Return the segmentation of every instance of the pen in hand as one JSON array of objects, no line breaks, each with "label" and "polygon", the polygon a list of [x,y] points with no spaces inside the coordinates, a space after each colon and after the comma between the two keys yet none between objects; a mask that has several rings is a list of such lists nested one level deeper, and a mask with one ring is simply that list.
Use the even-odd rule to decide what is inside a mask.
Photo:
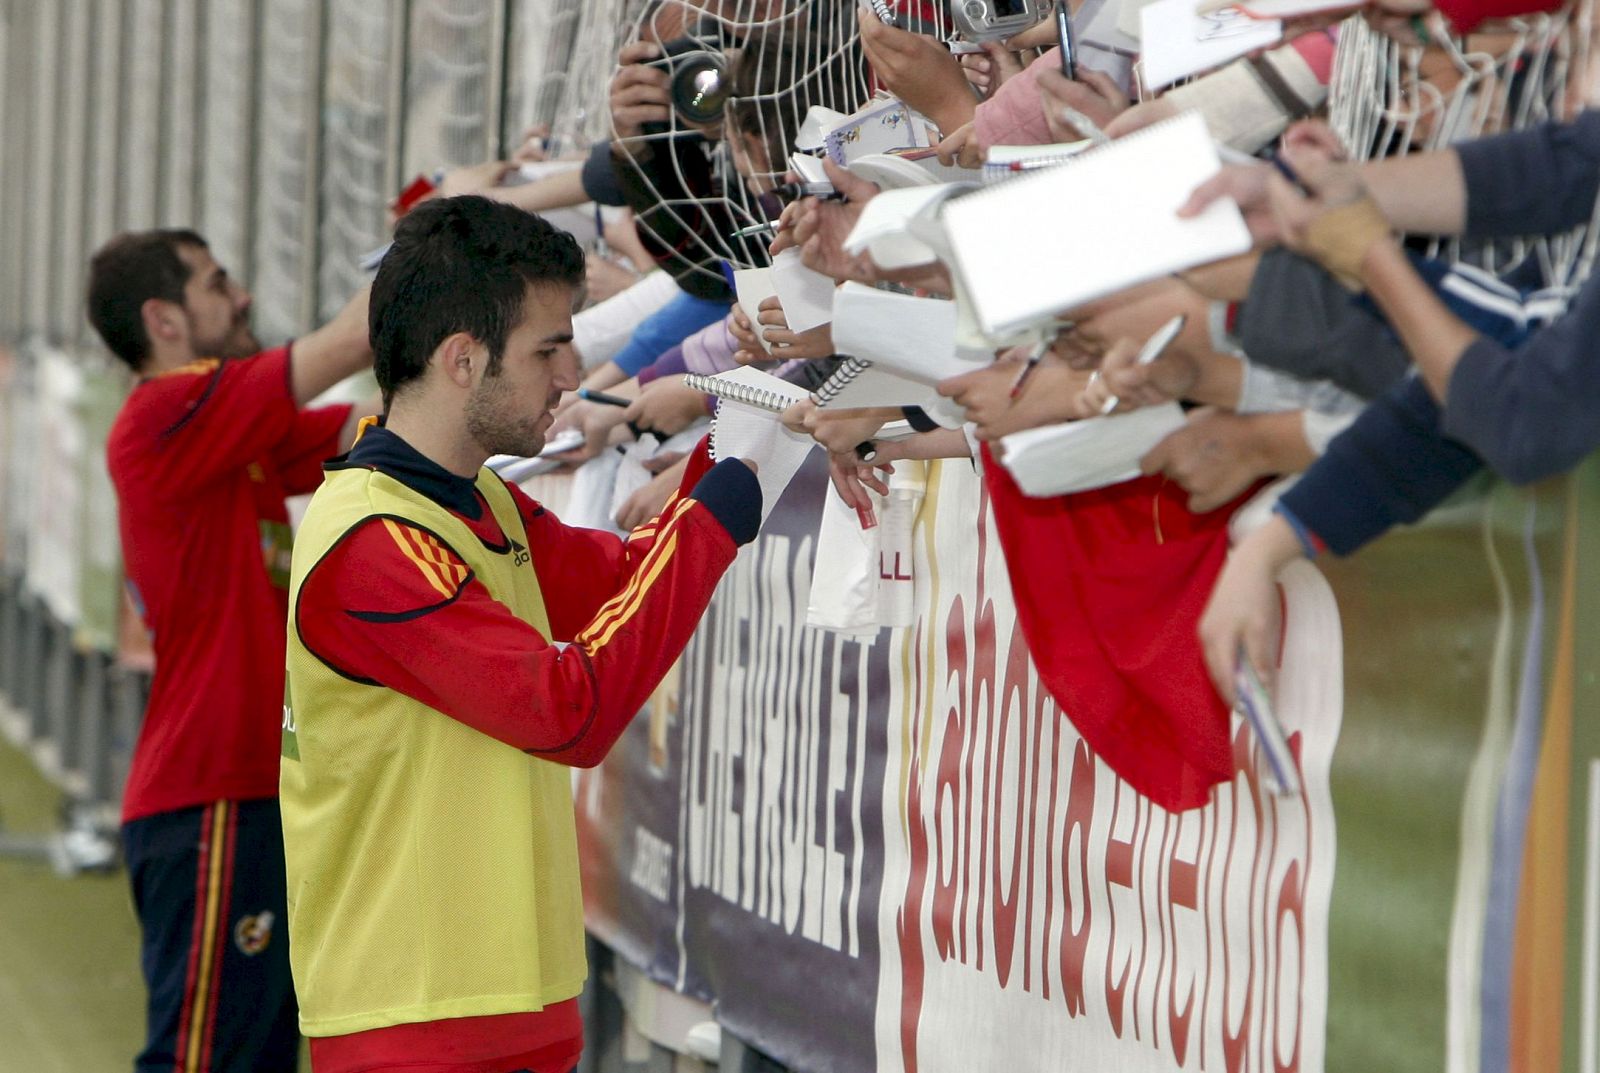
[{"label": "pen in hand", "polygon": [[575,393],[579,399],[598,404],[625,408],[632,405],[632,400],[613,395],[603,392],[586,388],[578,388]]},{"label": "pen in hand", "polygon": [[[1178,314],[1161,327],[1146,342],[1134,362],[1135,366],[1146,366],[1158,359],[1181,332],[1187,321],[1186,314]],[[1110,415],[1120,403],[1120,397],[1112,393],[1101,406],[1100,411],[1101,416]]]},{"label": "pen in hand", "polygon": [[1012,386],[1007,397],[1013,401],[1021,394],[1026,382],[1049,348],[1049,342],[1041,341],[1032,348]]}]

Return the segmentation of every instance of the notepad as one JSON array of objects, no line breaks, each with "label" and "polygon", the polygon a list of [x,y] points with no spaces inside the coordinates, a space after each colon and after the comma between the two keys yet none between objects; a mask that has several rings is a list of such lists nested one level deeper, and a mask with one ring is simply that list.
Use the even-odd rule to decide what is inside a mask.
[{"label": "notepad", "polygon": [[835,290],[832,334],[836,353],[856,357],[928,384],[969,372],[977,366],[959,356],[956,339],[959,310],[954,302],[884,291],[851,280]]},{"label": "notepad", "polygon": [[969,189],[979,189],[976,185],[950,183],[906,188],[883,192],[869,200],[844,243],[846,251],[852,254],[868,253],[877,266],[884,269],[906,268],[931,263],[939,258],[939,252],[921,234],[922,228],[936,227],[937,205]]},{"label": "notepad", "polygon": [[760,345],[766,353],[771,353],[771,345],[765,337],[766,326],[759,323],[759,307],[762,302],[776,294],[771,270],[767,268],[733,270],[732,275],[737,301],[749,320]]},{"label": "notepad", "polygon": [[1005,450],[1001,462],[1028,496],[1052,496],[1082,492],[1130,480],[1140,475],[1139,460],[1166,437],[1186,424],[1181,406],[1173,402],[1120,415],[1087,419],[1015,433],[1000,440]]},{"label": "notepad", "polygon": [[713,423],[710,439],[711,455],[717,462],[729,458],[751,459],[757,466],[757,478],[763,493],[762,516],[763,524],[816,443],[811,437],[789,430],[776,417],[791,404],[809,399],[807,390],[764,372],[746,367],[710,376],[691,374],[683,378],[686,386],[715,395],[722,400]]},{"label": "notepad", "polygon": [[711,375],[689,374],[684,377],[685,386],[714,396],[721,400],[729,400],[774,414],[780,413],[791,405],[809,398],[809,394],[804,388],[764,371],[747,367]]},{"label": "notepad", "polygon": [[1158,90],[1178,80],[1222,65],[1255,51],[1273,46],[1283,37],[1282,22],[1276,19],[1255,19],[1231,9],[1202,15],[1196,11],[1196,0],[1158,0],[1141,9],[1141,62],[1146,91]]},{"label": "notepad", "polygon": [[833,279],[807,267],[802,263],[800,250],[791,246],[774,256],[770,274],[770,282],[781,304],[789,330],[798,333],[808,331],[832,320],[835,283]]},{"label": "notepad", "polygon": [[1236,204],[1223,198],[1194,218],[1180,219],[1176,213],[1199,185],[1220,170],[1220,159],[1201,116],[1190,111],[1106,145],[1086,151],[1069,162],[952,198],[943,204],[940,219],[958,283],[982,331],[996,337],[1038,325],[1087,302],[1173,272],[1247,251],[1252,239]]},{"label": "notepad", "polygon": [[991,146],[982,169],[983,182],[988,183],[1007,181],[1030,170],[1067,163],[1094,145],[1090,139],[1084,139],[1076,142],[1021,146]]}]

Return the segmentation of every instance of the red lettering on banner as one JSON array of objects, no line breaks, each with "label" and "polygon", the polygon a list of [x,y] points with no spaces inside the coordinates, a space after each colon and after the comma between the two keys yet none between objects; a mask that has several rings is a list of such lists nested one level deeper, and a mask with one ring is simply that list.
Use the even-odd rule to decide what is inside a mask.
[{"label": "red lettering on banner", "polygon": [[[1022,876],[1022,843],[1027,809],[1023,807],[1024,792],[1033,780],[1029,775],[1034,766],[1028,746],[1028,699],[1026,693],[1026,654],[1017,644],[1014,633],[1008,655],[1005,683],[998,700],[999,719],[992,812],[991,837],[995,849],[989,878],[994,890],[992,921],[997,976],[1002,989],[1008,985],[1015,953],[1016,929],[1019,906],[1018,897]],[[1018,782],[1014,789],[1016,801],[1012,838],[1008,847],[1002,827],[1002,800],[1011,790],[1005,781],[1008,729],[1014,719],[1016,723]],[[1011,877],[1008,885],[1001,879],[1008,863]],[[1013,716],[1013,698],[1017,702]]]},{"label": "red lettering on banner", "polygon": [[1174,1055],[1178,1065],[1183,1065],[1186,1057],[1198,983],[1198,973],[1191,976],[1185,1002],[1181,1013],[1177,1007],[1180,965],[1177,957],[1182,945],[1178,936],[1177,909],[1198,910],[1199,903],[1198,847],[1204,844],[1204,818],[1198,813],[1195,820],[1201,824],[1202,834],[1197,843],[1197,858],[1192,862],[1179,857],[1180,834],[1189,817],[1181,814],[1175,818],[1177,830],[1168,859],[1168,917],[1172,940],[1172,965],[1167,992],[1167,1022]]},{"label": "red lettering on banner", "polygon": [[880,551],[880,579],[895,581],[913,581],[915,577],[909,572],[902,572],[902,553],[898,552],[894,553],[892,568],[886,566],[883,555]]},{"label": "red lettering on banner", "polygon": [[[978,870],[975,878],[978,891],[976,917],[980,930],[984,921],[988,890],[986,878],[989,872],[991,787],[997,787],[1000,781],[995,762],[996,688],[996,642],[993,603],[985,598],[983,579],[980,575],[976,603],[979,610],[974,624],[973,645],[973,662],[967,711],[973,715],[969,722],[974,731],[981,724],[985,730],[982,770],[982,790],[974,793],[975,785],[969,778],[967,799],[969,806],[976,797],[980,810],[978,825],[973,829],[970,813],[966,818],[969,844],[975,830],[979,843]],[[984,969],[984,943],[980,935],[976,940],[976,969]],[[964,894],[962,908],[963,936],[968,920]],[[975,739],[968,759],[977,752]]]},{"label": "red lettering on banner", "polygon": [[[1304,888],[1300,861],[1292,861],[1279,888],[1274,916],[1275,945],[1277,953],[1274,966],[1276,1005],[1280,1018],[1284,1017],[1282,1000],[1283,994],[1283,953],[1285,946],[1283,929],[1286,917],[1292,919],[1294,928],[1295,966],[1298,977],[1295,989],[1295,1001],[1289,1007],[1297,1014],[1303,999],[1303,987],[1305,952]],[[1277,1032],[1271,1033],[1275,1073],[1298,1073],[1300,1066],[1300,1016],[1288,1017],[1295,1027],[1294,1045],[1286,1062],[1278,1053]]]},{"label": "red lettering on banner", "polygon": [[[1234,766],[1244,777],[1244,787],[1235,778],[1227,860],[1225,864],[1221,897],[1225,912],[1230,902],[1233,849],[1239,840],[1241,800],[1247,791],[1255,820],[1250,881],[1244,896],[1247,907],[1253,899],[1261,848],[1262,806],[1259,780],[1251,754],[1249,728],[1242,722],[1234,738]],[[1246,931],[1248,935],[1246,966],[1247,972],[1243,990],[1245,998],[1236,1023],[1229,1015],[1233,971],[1226,937],[1229,931],[1227,919],[1223,921],[1224,970],[1222,984],[1222,1050],[1227,1073],[1235,1073],[1244,1068],[1251,1035],[1251,1016],[1254,1008],[1256,951],[1254,929],[1251,925],[1252,912],[1246,915]]]},{"label": "red lettering on banner", "polygon": [[[1025,885],[1026,901],[1023,930],[1024,938],[1023,990],[1032,991],[1033,916],[1036,892],[1035,869],[1040,771],[1044,758],[1042,754],[1042,736],[1046,721],[1052,717],[1052,706],[1047,690],[1040,688],[1032,699],[1033,744],[1026,752],[1024,773],[1030,782],[1027,804],[1027,872]],[[1013,632],[1007,666],[1007,684],[1017,680],[1022,697],[1027,697],[1027,677],[1029,664],[1027,650],[1018,633]],[[1043,968],[1047,963],[1048,927],[1040,941],[1041,979],[1048,980]],[[1047,820],[1047,830],[1053,830],[1053,793],[1051,815]],[[1052,757],[1052,787],[1054,766]]]},{"label": "red lettering on banner", "polygon": [[1111,825],[1106,851],[1105,869],[1108,898],[1107,902],[1109,935],[1104,974],[1105,995],[1111,1027],[1119,1039],[1122,1035],[1125,998],[1134,955],[1130,949],[1123,963],[1121,977],[1113,982],[1114,962],[1117,951],[1117,920],[1111,888],[1114,884],[1133,891],[1133,868],[1134,850],[1139,834],[1137,797],[1134,806],[1133,830],[1127,840],[1117,839],[1115,829],[1123,792],[1120,783],[1114,791]]},{"label": "red lettering on banner", "polygon": [[[908,760],[907,836],[908,840],[908,871],[904,903],[897,914],[896,927],[901,965],[902,1005],[900,1031],[905,1073],[918,1073],[918,1038],[923,1002],[925,966],[921,935],[923,895],[926,883],[930,854],[922,810],[921,773],[914,737]],[[923,680],[921,662],[923,627],[919,624],[915,631],[912,650],[916,655],[916,711],[922,710],[921,684]]]},{"label": "red lettering on banner", "polygon": [[[963,704],[969,674],[962,599],[958,596],[951,607],[945,630],[948,673],[947,681],[957,701],[948,710],[944,732],[940,745],[933,804],[937,851],[933,921],[938,953],[943,961],[954,955],[957,924],[956,896],[960,889],[962,905],[959,917],[961,944],[960,959],[965,963],[965,873],[969,857],[970,791],[962,793],[963,782],[959,769],[965,732],[972,721]],[[944,831],[947,802],[953,830]],[[970,758],[968,782],[970,786]]]},{"label": "red lettering on banner", "polygon": [[[960,785],[959,768],[962,722],[960,710],[954,706],[949,709],[939,751],[935,787],[933,818],[937,851],[932,919],[935,948],[941,960],[948,961],[955,953],[953,922],[957,888],[961,885],[964,868],[963,840],[960,830]],[[957,830],[945,831],[946,801],[949,805],[948,814]],[[920,814],[912,813],[915,824],[923,823]]]},{"label": "red lettering on banner", "polygon": [[[1069,1014],[1075,1017],[1085,1012],[1084,974],[1092,915],[1089,894],[1089,838],[1095,803],[1094,761],[1085,742],[1080,739],[1076,742],[1069,786],[1061,875],[1064,916],[1060,949],[1060,966],[1064,998]],[[1069,872],[1075,862],[1078,873],[1082,918],[1081,925],[1075,929],[1071,926],[1074,904]],[[1077,861],[1073,862],[1070,852],[1074,834],[1078,842]]]}]

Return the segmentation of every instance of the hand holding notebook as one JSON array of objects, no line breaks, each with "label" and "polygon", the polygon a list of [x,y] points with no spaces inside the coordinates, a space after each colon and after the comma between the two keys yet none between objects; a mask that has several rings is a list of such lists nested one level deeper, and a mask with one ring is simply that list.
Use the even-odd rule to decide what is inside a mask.
[{"label": "hand holding notebook", "polygon": [[717,396],[720,401],[711,434],[711,451],[714,459],[741,458],[755,462],[763,496],[762,513],[763,524],[816,443],[808,436],[788,430],[777,417],[789,406],[811,397],[805,389],[762,371],[746,367],[710,376],[691,374],[684,377],[685,386]]},{"label": "hand holding notebook", "polygon": [[1236,204],[1226,200],[1215,202],[1197,217],[1181,218],[1176,214],[1199,185],[1222,168],[1215,146],[1199,113],[1188,112],[1072,158],[1069,162],[952,198],[942,205],[940,220],[958,289],[982,330],[994,338],[1043,324],[1060,312],[1162,275],[1247,251],[1252,240]]}]

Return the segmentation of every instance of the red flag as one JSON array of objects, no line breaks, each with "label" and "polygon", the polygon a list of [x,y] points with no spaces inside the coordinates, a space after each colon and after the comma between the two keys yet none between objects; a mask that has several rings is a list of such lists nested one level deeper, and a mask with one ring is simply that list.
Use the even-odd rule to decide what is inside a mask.
[{"label": "red flag", "polygon": [[1200,516],[1188,510],[1186,493],[1163,477],[1144,477],[1093,491],[1048,498],[1027,497],[985,447],[984,469],[1021,625],[1041,679],[1089,745],[1125,781],[1165,809],[1177,811],[1207,804],[1212,786],[1233,777],[1229,712],[1208,679],[1197,634],[1197,624],[1227,555],[1229,516],[1251,492],[1225,507]]}]

